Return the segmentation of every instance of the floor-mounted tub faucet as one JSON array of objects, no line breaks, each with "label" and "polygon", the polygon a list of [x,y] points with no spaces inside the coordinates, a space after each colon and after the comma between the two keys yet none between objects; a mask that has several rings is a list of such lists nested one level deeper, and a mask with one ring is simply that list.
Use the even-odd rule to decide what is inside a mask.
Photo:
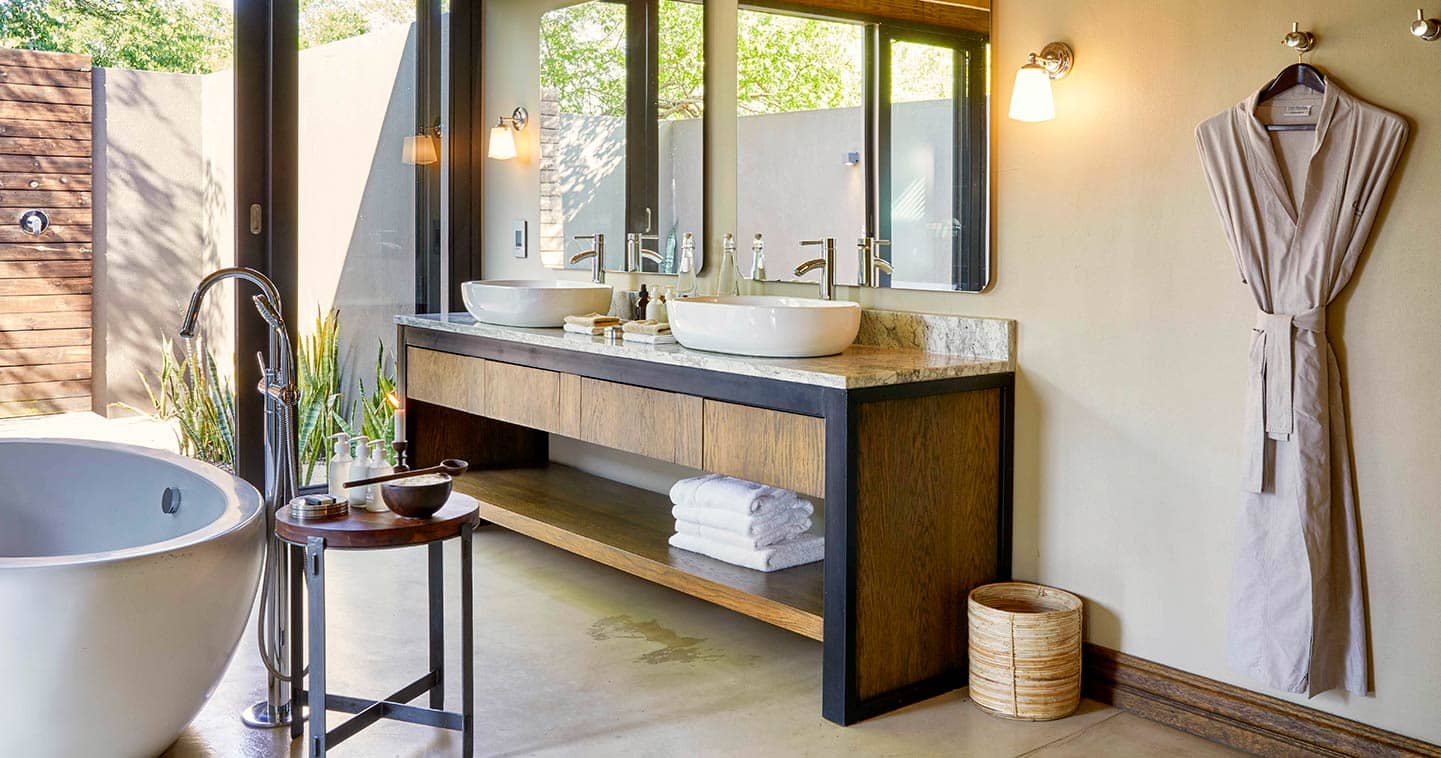
[{"label": "floor-mounted tub faucet", "polygon": [[261,660],[268,672],[267,698],[242,712],[243,723],[254,728],[272,728],[289,724],[297,714],[290,713],[290,687],[294,685],[295,674],[284,669],[290,659],[291,623],[287,585],[288,553],[275,534],[275,512],[286,505],[297,492],[296,433],[293,411],[299,396],[293,381],[293,359],[292,344],[282,314],[280,293],[272,281],[263,274],[250,268],[231,267],[218,270],[203,278],[192,294],[180,328],[181,337],[194,337],[204,296],[216,284],[227,279],[241,279],[252,283],[262,291],[251,299],[270,328],[267,356],[258,356],[263,377],[257,389],[265,396],[264,436],[266,520],[266,551],[262,577],[260,612],[257,618],[257,636]]},{"label": "floor-mounted tub faucet", "polygon": [[573,238],[577,240],[589,240],[593,241],[592,249],[575,254],[569,260],[572,265],[576,264],[588,259],[592,259],[592,283],[601,284],[605,282],[604,256],[605,236],[602,232],[589,235],[578,235]]},{"label": "floor-mounted tub faucet", "polygon": [[794,268],[794,276],[802,276],[818,268],[823,270],[819,283],[821,300],[834,300],[835,282],[835,239],[827,237],[823,239],[805,240],[798,243],[802,246],[823,246],[822,257],[806,260]]}]

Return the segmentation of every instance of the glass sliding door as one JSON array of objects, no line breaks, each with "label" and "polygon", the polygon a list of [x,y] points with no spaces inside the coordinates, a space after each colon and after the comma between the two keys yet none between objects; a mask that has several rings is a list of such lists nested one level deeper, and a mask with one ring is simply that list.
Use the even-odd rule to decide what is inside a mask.
[{"label": "glass sliding door", "polygon": [[383,441],[384,455],[391,456],[392,408],[387,399],[395,378],[395,314],[438,308],[441,274],[439,211],[443,142],[440,128],[439,75],[439,1],[374,3],[369,0],[334,0],[300,6],[298,38],[297,299],[291,320],[300,350],[302,408],[300,450],[302,480],[321,480],[331,433],[342,431]]}]

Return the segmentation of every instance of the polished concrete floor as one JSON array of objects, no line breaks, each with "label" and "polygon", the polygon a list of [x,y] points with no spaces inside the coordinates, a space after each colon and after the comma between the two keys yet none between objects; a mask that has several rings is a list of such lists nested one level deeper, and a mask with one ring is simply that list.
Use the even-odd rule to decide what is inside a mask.
[{"label": "polished concrete floor", "polygon": [[[959,691],[846,729],[820,719],[820,644],[497,529],[484,529],[475,538],[477,755],[754,756],[867,755],[890,756],[1209,756],[1229,753],[1219,746],[1089,701],[1070,718],[1046,723],[1011,722],[984,714]],[[426,660],[424,548],[362,553],[330,552],[327,565],[330,691],[357,696],[380,696],[423,674]],[[239,722],[238,711],[261,697],[264,681],[251,629],[212,699],[165,757],[304,756],[303,739],[290,743],[287,731],[250,731]],[[458,735],[396,722],[381,722],[334,749],[333,755],[374,756],[458,755]],[[447,609],[451,630],[458,627],[458,546],[447,544],[448,589],[457,591]],[[458,671],[458,640],[450,638],[448,666]],[[459,691],[451,677],[447,705],[459,704]],[[331,727],[347,716],[332,712]]]}]

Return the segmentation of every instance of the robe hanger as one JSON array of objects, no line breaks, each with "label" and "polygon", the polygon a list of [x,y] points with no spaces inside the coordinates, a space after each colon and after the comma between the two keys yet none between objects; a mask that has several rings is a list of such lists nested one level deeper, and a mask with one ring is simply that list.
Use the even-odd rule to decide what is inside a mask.
[{"label": "robe hanger", "polygon": [[[1288,66],[1261,89],[1257,99],[1257,104],[1264,102],[1295,86],[1302,86],[1319,93],[1324,93],[1326,88],[1326,77],[1320,70],[1304,61],[1304,54],[1315,48],[1316,42],[1315,36],[1309,32],[1299,30],[1297,23],[1293,22],[1291,32],[1284,36],[1282,41],[1284,45],[1297,51],[1298,62]],[[1268,124],[1264,126],[1268,132],[1287,131],[1314,131],[1317,124]]]}]

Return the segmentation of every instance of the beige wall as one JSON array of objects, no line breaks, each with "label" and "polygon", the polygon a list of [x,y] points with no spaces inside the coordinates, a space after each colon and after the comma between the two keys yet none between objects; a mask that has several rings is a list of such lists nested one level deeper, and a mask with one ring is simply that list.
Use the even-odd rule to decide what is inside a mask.
[{"label": "beige wall", "polygon": [[[1075,590],[1087,598],[1089,640],[1206,676],[1255,687],[1225,666],[1225,623],[1239,489],[1239,447],[1246,350],[1254,306],[1235,273],[1194,152],[1192,130],[1198,121],[1237,102],[1291,60],[1277,42],[1294,18],[1321,37],[1312,59],[1357,95],[1410,118],[1412,140],[1356,279],[1330,311],[1330,334],[1345,372],[1360,500],[1375,670],[1375,697],[1327,693],[1308,705],[1434,742],[1441,742],[1441,592],[1441,516],[1440,413],[1433,398],[1441,361],[1433,336],[1441,326],[1441,259],[1436,253],[1434,204],[1441,187],[1441,153],[1432,145],[1441,114],[1435,80],[1441,73],[1441,43],[1423,44],[1406,34],[1414,3],[1330,0],[1306,2],[997,0],[995,112],[1006,113],[1011,77],[1027,52],[1060,38],[1076,47],[1076,70],[1055,87],[1058,119],[1037,125],[995,118],[994,158],[997,265],[994,289],[985,295],[846,291],[868,306],[1015,318],[1019,323],[1015,575]],[[712,1],[711,59],[716,65],[711,134],[712,238],[734,226],[734,144],[733,52],[714,45],[734,37],[734,0]],[[504,258],[510,213],[522,211],[536,191],[526,163],[489,164],[487,191],[503,223],[488,223],[487,276],[544,275]],[[534,102],[534,59],[512,48],[531,31],[500,28],[492,13],[487,55],[488,113]]]}]

